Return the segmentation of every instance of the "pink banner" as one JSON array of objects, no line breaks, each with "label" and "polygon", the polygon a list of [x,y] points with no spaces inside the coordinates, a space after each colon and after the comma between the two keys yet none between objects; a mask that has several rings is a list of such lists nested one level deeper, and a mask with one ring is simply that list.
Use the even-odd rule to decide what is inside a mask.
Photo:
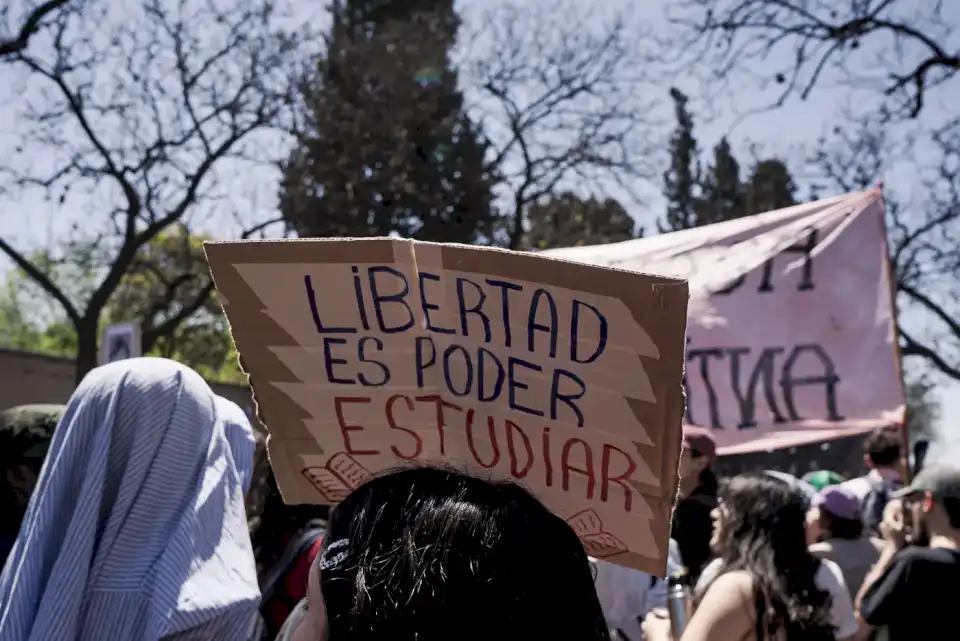
[{"label": "pink banner", "polygon": [[897,361],[895,324],[881,194],[871,190],[705,227],[609,245],[551,250],[545,254],[574,261],[689,279],[691,292],[686,357],[687,423],[712,428],[722,455],[770,450],[857,434],[904,420],[905,398]]}]

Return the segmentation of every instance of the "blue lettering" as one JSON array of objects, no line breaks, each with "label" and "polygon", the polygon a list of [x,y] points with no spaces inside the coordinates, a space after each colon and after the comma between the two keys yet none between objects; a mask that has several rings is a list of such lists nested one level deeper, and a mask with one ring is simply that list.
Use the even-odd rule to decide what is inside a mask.
[{"label": "blue lettering", "polygon": [[[409,305],[405,299],[411,290],[404,274],[390,266],[375,266],[368,268],[368,274],[371,294],[379,326],[381,331],[388,334],[397,333],[409,330],[415,324],[415,316]],[[387,327],[383,317],[383,303],[392,303],[402,305],[408,314],[408,322],[394,327]],[[380,294],[377,279],[377,274],[387,274],[396,278],[402,285],[402,290],[395,294],[385,295]]]},{"label": "blue lettering", "polygon": [[[486,299],[486,295],[482,288],[477,284],[463,277],[457,277],[457,291],[461,333],[465,337],[469,336],[468,325],[468,314],[474,314],[480,318],[483,324],[484,330],[484,342],[489,343],[492,338],[492,334],[490,321],[486,314],[482,311],[482,307]],[[466,307],[464,285],[468,284],[473,287],[477,295],[477,301],[470,307]],[[507,339],[509,347],[509,328],[506,328]]]},{"label": "blue lettering", "polygon": [[509,291],[522,291],[522,286],[505,281],[490,279],[486,279],[486,283],[491,286],[501,288],[502,321],[505,334],[505,347],[511,347],[512,343],[512,338],[509,308]]},{"label": "blue lettering", "polygon": [[[550,418],[557,421],[558,415],[558,404],[563,403],[576,414],[578,427],[584,427],[584,416],[578,405],[574,402],[582,398],[585,394],[586,390],[586,386],[584,382],[580,377],[573,373],[562,369],[558,369],[554,371],[552,382],[550,400]],[[570,393],[561,393],[560,388],[562,380],[567,380],[573,383],[577,387],[577,391]]]},{"label": "blue lettering", "polygon": [[369,331],[370,329],[362,292],[361,282],[359,274],[359,268],[356,266],[352,266],[351,270],[353,274],[353,280],[355,295],[357,303],[357,308],[359,312],[362,325],[364,330]]},{"label": "blue lettering", "polygon": [[[587,303],[574,299],[572,309],[570,338],[571,342],[570,353],[570,357],[573,362],[584,364],[592,363],[597,360],[604,351],[607,343],[608,324],[606,318],[598,309]],[[598,322],[598,335],[597,344],[593,352],[590,356],[583,360],[579,359],[579,333],[580,311],[581,306],[592,311]]]},{"label": "blue lettering", "polygon": [[516,372],[516,368],[523,368],[540,373],[543,369],[537,365],[512,356],[508,357],[508,400],[510,408],[519,411],[536,416],[545,416],[542,411],[527,407],[520,404],[516,398],[516,391],[529,389],[528,385],[517,380]]},{"label": "blue lettering", "polygon": [[315,291],[312,285],[312,280],[310,275],[304,275],[304,283],[309,306],[318,333],[323,334],[348,334],[357,333],[357,328],[341,327],[325,327],[320,318],[317,304]]},{"label": "blue lettering", "polygon": [[363,336],[358,343],[358,359],[360,363],[371,364],[377,366],[381,371],[381,379],[377,382],[371,382],[362,372],[358,374],[358,379],[363,386],[370,387],[381,387],[387,384],[392,376],[389,369],[383,362],[366,357],[366,347],[369,342],[373,343],[376,350],[382,352],[384,348],[383,342],[379,338],[368,336]]},{"label": "blue lettering", "polygon": [[440,277],[434,274],[423,272],[419,272],[419,284],[421,305],[423,310],[426,328],[431,331],[442,334],[454,334],[455,330],[451,328],[445,328],[433,325],[430,318],[430,311],[439,311],[440,306],[429,303],[427,300],[425,281],[440,282]]},{"label": "blue lettering", "polygon": [[333,365],[344,365],[349,363],[346,359],[334,358],[331,348],[334,345],[345,345],[348,340],[340,338],[324,337],[323,342],[324,360],[326,373],[328,380],[332,383],[348,385],[355,385],[355,380],[339,378],[333,373]]},{"label": "blue lettering", "polygon": [[[417,337],[415,340],[415,367],[417,379],[417,384],[419,388],[424,388],[424,373],[426,369],[433,366],[436,362],[436,347],[431,337]],[[424,360],[424,346],[429,346],[430,353],[428,362]]]},{"label": "blue lettering", "polygon": [[[549,291],[540,287],[533,293],[528,319],[528,351],[535,352],[535,332],[546,332],[550,338],[550,357],[555,359],[557,350],[557,338],[558,314],[555,302]],[[544,325],[537,322],[540,303],[542,299],[547,301],[550,317],[550,326]]]},{"label": "blue lettering", "polygon": [[[443,367],[446,386],[449,391],[456,396],[461,397],[468,395],[472,389],[474,374],[469,353],[464,347],[457,345],[451,345],[444,351],[443,360]],[[456,353],[462,354],[463,359],[466,371],[466,378],[462,390],[455,389],[451,374],[451,356]]]},{"label": "blue lettering", "polygon": [[[506,374],[503,366],[494,353],[482,347],[478,348],[477,371],[477,397],[479,401],[485,402],[489,402],[498,398],[501,393]],[[492,390],[488,395],[486,392],[486,360],[489,358],[493,362],[497,370],[497,378]]]}]

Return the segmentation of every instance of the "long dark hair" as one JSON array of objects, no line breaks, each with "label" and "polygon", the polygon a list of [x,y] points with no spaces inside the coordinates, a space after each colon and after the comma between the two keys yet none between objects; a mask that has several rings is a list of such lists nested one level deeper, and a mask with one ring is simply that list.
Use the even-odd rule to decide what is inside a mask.
[{"label": "long dark hair", "polygon": [[835,628],[830,621],[831,596],[815,584],[815,578],[820,562],[808,552],[805,537],[806,500],[802,493],[781,480],[762,474],[749,473],[736,476],[726,482],[720,489],[720,499],[727,514],[724,520],[727,526],[720,556],[722,566],[720,573],[731,571],[746,571],[752,576],[757,619],[755,632],[758,640],[773,639],[782,631],[788,641],[834,641]]},{"label": "long dark hair", "polygon": [[333,512],[319,562],[322,591],[326,607],[330,641],[464,641],[555,639],[567,638],[579,641],[610,641],[585,550],[568,524],[551,513],[525,489],[513,483],[486,481],[445,469],[413,468],[375,477],[350,494]]}]

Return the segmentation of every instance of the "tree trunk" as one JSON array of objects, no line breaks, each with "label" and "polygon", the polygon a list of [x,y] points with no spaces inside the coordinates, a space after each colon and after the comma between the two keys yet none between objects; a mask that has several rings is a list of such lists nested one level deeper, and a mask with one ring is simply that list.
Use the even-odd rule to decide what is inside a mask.
[{"label": "tree trunk", "polygon": [[83,322],[76,326],[77,338],[77,353],[75,363],[75,379],[77,386],[90,370],[94,369],[98,364],[98,328],[96,322]]}]

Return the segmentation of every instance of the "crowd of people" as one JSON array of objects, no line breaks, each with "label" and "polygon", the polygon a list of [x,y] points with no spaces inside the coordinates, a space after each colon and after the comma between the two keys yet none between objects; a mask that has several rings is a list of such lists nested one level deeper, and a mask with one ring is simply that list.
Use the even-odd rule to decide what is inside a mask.
[{"label": "crowd of people", "polygon": [[63,408],[37,408],[6,418],[8,439],[0,448],[5,474],[0,493],[4,517],[0,541],[0,641],[264,641],[489,641],[493,639],[588,641],[898,641],[949,637],[953,585],[960,577],[960,467],[927,467],[902,486],[900,436],[881,429],[866,440],[867,476],[846,480],[824,470],[799,479],[772,470],[718,479],[713,470],[717,447],[709,431],[686,427],[667,571],[691,579],[694,611],[681,635],[670,629],[665,579],[588,557],[573,530],[518,484],[483,480],[454,470],[428,467],[401,469],[375,476],[355,490],[331,512],[319,506],[284,507],[275,488],[256,472],[264,466],[263,442],[240,407],[214,394],[198,374],[170,360],[138,357],[92,370]]}]

